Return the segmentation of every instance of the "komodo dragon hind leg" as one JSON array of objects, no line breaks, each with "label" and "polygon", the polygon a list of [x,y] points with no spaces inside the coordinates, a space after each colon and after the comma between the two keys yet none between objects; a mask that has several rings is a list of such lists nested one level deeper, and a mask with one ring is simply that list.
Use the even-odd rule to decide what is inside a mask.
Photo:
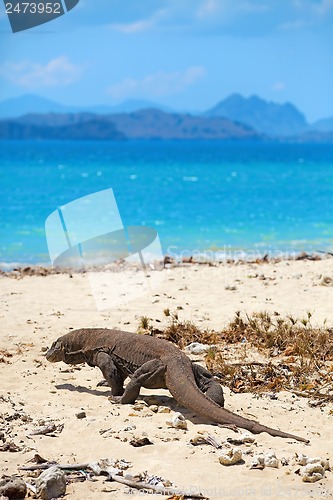
[{"label": "komodo dragon hind leg", "polygon": [[141,387],[152,389],[157,388],[166,388],[165,379],[166,367],[158,358],[145,363],[138,369],[134,373],[126,387],[123,396],[113,397],[111,399],[114,403],[129,404],[134,403],[139,394]]},{"label": "komodo dragon hind leg", "polygon": [[94,360],[94,365],[98,367],[102,372],[106,382],[104,385],[104,381],[98,383],[98,386],[107,385],[111,388],[111,392],[113,396],[121,396],[124,392],[124,388],[123,386],[125,377],[119,369],[117,368],[112,359],[107,353],[103,352],[98,352]]},{"label": "komodo dragon hind leg", "polygon": [[192,368],[193,372],[198,388],[209,398],[220,406],[224,408],[224,398],[222,386],[216,381],[211,373],[205,368],[195,363],[192,363]]}]

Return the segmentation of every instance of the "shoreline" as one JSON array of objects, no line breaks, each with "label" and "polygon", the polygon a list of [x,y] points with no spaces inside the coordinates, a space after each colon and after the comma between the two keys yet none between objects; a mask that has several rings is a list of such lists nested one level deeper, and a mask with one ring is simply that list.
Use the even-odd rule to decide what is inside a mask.
[{"label": "shoreline", "polygon": [[[253,257],[252,253],[241,252],[238,258],[232,258],[228,257],[217,259],[213,256],[212,258],[207,258],[207,254],[204,253],[176,259],[172,255],[166,254],[163,260],[154,259],[148,262],[148,265],[151,270],[156,270],[167,269],[173,267],[182,267],[190,265],[217,266],[222,266],[228,264],[239,265],[269,263],[278,263],[282,261],[298,261],[302,260],[315,261],[333,258],[333,253],[326,251],[308,252],[302,251],[300,252],[287,252],[274,256],[265,253],[261,256]],[[108,265],[96,266],[92,266],[85,268],[66,267],[62,268],[44,264],[31,264],[16,262],[12,264],[8,263],[0,262],[0,276],[11,276],[15,277],[32,276],[46,276],[56,274],[80,274],[88,272],[100,272],[109,271],[118,272],[127,269],[136,269],[140,266],[134,263],[130,263],[122,259]]]}]

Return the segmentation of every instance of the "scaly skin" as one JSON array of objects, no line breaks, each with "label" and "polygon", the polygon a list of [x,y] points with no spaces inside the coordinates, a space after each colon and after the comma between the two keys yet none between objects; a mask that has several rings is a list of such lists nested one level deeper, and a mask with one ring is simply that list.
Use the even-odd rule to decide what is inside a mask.
[{"label": "scaly skin", "polygon": [[[133,403],[139,394],[141,387],[152,389],[167,388],[175,399],[182,405],[195,413],[219,424],[233,428],[240,427],[255,433],[266,432],[271,435],[300,441],[308,443],[307,439],[265,426],[252,420],[237,415],[222,407],[224,403],[222,388],[207,370],[195,364],[180,350],[172,344],[164,340],[144,335],[140,335],[116,330],[93,328],[74,330],[56,340],[46,354],[46,358],[51,362],[63,361],[68,364],[74,364],[86,362],[91,366],[98,366],[101,370],[110,387],[114,401],[122,404]],[[124,380],[129,376],[131,379],[124,390]]]}]

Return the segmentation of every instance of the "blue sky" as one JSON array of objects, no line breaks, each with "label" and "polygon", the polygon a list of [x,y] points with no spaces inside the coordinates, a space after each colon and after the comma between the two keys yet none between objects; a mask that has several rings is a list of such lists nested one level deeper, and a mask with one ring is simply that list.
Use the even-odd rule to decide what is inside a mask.
[{"label": "blue sky", "polygon": [[127,99],[145,99],[163,104],[179,110],[205,110],[235,91],[247,96],[256,94],[265,99],[280,102],[291,101],[303,111],[310,122],[323,117],[333,116],[333,0],[80,0],[79,4],[64,16],[37,28],[13,34],[1,2],[0,9],[0,99],[32,93],[67,104],[80,105],[115,104]]}]

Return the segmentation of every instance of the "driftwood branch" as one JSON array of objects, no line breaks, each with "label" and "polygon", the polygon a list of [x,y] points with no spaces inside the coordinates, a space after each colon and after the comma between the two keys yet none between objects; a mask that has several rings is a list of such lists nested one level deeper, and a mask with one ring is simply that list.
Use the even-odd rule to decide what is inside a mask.
[{"label": "driftwood branch", "polygon": [[36,470],[43,470],[47,469],[52,466],[56,466],[60,469],[65,470],[77,470],[86,469],[89,465],[89,463],[75,464],[58,464],[54,462],[47,462],[47,463],[31,465],[32,466],[23,466],[19,467],[19,470],[33,471]]}]

